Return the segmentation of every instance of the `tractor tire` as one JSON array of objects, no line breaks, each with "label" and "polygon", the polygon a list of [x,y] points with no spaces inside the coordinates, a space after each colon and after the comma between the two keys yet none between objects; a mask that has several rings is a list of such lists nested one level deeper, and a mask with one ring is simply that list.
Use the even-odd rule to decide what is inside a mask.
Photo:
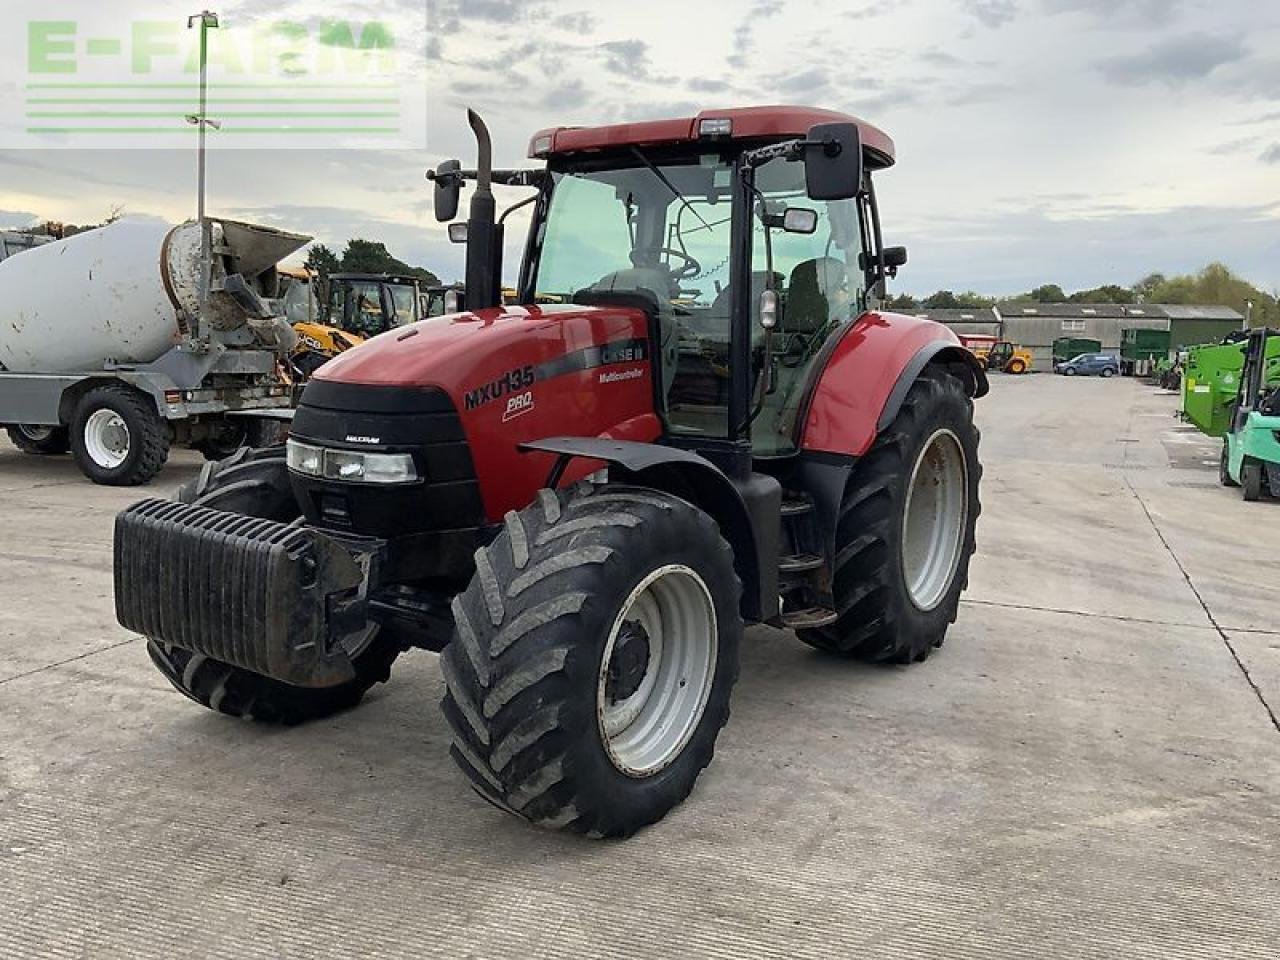
[{"label": "tractor tire", "polygon": [[95,483],[112,486],[134,486],[148,483],[163,468],[168,456],[171,438],[169,425],[159,414],[152,399],[125,384],[109,384],[92,389],[77,404],[70,428],[70,436],[73,455],[82,472]]},{"label": "tractor tire", "polygon": [[70,449],[69,431],[64,427],[56,427],[16,424],[5,429],[12,444],[26,454],[46,456],[61,455],[68,453]]},{"label": "tractor tire", "polygon": [[[290,726],[327,716],[356,706],[371,687],[388,679],[391,667],[403,648],[378,634],[355,661],[357,678],[329,689],[296,687],[190,651],[149,639],[146,648],[154,664],[178,691],[203,706],[226,715],[271,724]],[[199,476],[179,489],[176,500],[218,510],[282,522],[292,521],[301,514],[288,482],[284,447],[261,450],[243,448],[225,461],[207,464]]]},{"label": "tractor tire", "polygon": [[958,379],[940,370],[928,368],[910,389],[896,418],[855,466],[846,489],[836,532],[833,590],[839,619],[830,626],[798,631],[801,641],[831,654],[877,662],[909,663],[924,660],[943,643],[949,625],[956,620],[960,595],[967,586],[970,558],[975,550],[975,524],[980,513],[979,485],[982,469],[978,457],[979,432],[973,423],[973,404]]},{"label": "tractor tire", "polygon": [[1255,460],[1245,459],[1241,469],[1241,484],[1243,499],[1248,502],[1260,501],[1263,491],[1263,465]]},{"label": "tractor tire", "polygon": [[248,426],[242,423],[237,423],[228,418],[226,422],[220,424],[213,434],[193,444],[192,449],[200,453],[208,461],[216,462],[229,458],[248,443]]},{"label": "tractor tire", "polygon": [[1026,364],[1021,359],[1016,359],[1011,361],[1008,368],[1008,373],[1016,375],[1024,374],[1026,371]]},{"label": "tractor tire", "polygon": [[1240,485],[1231,476],[1229,470],[1229,443],[1224,439],[1221,457],[1219,467],[1219,478],[1222,485],[1230,488],[1237,487]]},{"label": "tractor tire", "polygon": [[625,837],[658,820],[687,797],[700,773],[711,762],[718,733],[727,721],[743,626],[732,551],[709,515],[683,500],[654,490],[626,486],[581,484],[566,492],[541,491],[531,507],[507,514],[503,530],[489,547],[476,552],[476,577],[453,603],[456,630],[440,661],[448,690],[441,706],[454,734],[451,755],[480,795],[502,809],[541,826],[600,837]]}]

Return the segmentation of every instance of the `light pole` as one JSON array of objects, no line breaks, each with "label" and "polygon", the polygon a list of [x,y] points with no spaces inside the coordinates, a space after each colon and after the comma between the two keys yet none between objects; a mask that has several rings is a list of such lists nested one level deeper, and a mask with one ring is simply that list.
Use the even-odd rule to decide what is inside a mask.
[{"label": "light pole", "polygon": [[198,285],[197,337],[204,332],[211,282],[212,235],[210,225],[206,216],[206,140],[208,128],[220,129],[220,124],[207,118],[208,44],[208,30],[220,27],[217,14],[206,10],[188,18],[188,30],[198,23],[200,30],[199,114],[186,116],[187,122],[198,127],[198,219],[201,237],[200,273]]},{"label": "light pole", "polygon": [[1252,324],[1251,320],[1252,316],[1252,312],[1254,304],[1252,300],[1246,300],[1246,316],[1244,329],[1247,330],[1251,328]]}]

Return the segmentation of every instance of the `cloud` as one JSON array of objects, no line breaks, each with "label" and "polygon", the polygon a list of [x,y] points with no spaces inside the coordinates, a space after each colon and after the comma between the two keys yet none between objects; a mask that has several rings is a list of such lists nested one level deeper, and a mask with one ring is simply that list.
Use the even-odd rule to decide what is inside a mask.
[{"label": "cloud", "polygon": [[1042,0],[1043,9],[1050,14],[1075,13],[1087,13],[1099,19],[1110,21],[1127,21],[1150,24],[1168,24],[1178,16],[1186,5],[1186,0]]},{"label": "cloud", "polygon": [[1019,12],[1017,3],[1013,0],[963,0],[963,8],[981,23],[990,28],[998,28],[1014,19]]},{"label": "cloud", "polygon": [[692,78],[686,81],[686,86],[691,90],[696,92],[715,93],[720,93],[728,91],[731,85],[726,80],[709,78]]},{"label": "cloud", "polygon": [[1271,165],[1280,165],[1280,140],[1267,147],[1260,156],[1260,160],[1264,163]]},{"label": "cloud", "polygon": [[1217,36],[1201,33],[1193,33],[1162,40],[1133,55],[1114,57],[1098,62],[1097,69],[1112,83],[1125,86],[1138,86],[1160,82],[1175,87],[1190,81],[1202,79],[1221,67],[1244,59],[1247,53],[1243,39],[1238,36]]},{"label": "cloud", "polygon": [[612,72],[635,78],[642,78],[648,74],[648,44],[639,40],[632,39],[609,41],[598,45],[605,55],[605,67]]}]

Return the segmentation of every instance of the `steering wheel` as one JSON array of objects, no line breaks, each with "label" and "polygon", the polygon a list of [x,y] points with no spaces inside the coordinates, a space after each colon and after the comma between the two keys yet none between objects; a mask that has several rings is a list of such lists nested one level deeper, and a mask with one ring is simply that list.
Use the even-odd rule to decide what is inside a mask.
[{"label": "steering wheel", "polygon": [[658,255],[665,255],[670,258],[675,258],[681,261],[680,266],[672,270],[672,278],[679,281],[693,278],[702,272],[701,264],[694,258],[683,251],[671,248],[659,248]]}]

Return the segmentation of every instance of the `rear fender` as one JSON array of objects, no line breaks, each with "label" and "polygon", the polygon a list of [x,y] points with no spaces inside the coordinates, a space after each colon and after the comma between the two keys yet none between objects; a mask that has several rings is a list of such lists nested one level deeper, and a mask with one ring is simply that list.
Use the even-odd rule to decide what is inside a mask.
[{"label": "rear fender", "polygon": [[[555,483],[569,461],[581,459],[608,463],[610,480],[648,487],[685,499],[714,518],[732,549],[736,570],[743,587],[741,610],[745,620],[758,622],[775,616],[777,603],[776,564],[761,564],[760,557],[777,554],[777,537],[769,535],[780,514],[780,487],[775,491],[774,524],[752,522],[751,513],[739,489],[725,473],[707,459],[692,452],[656,444],[595,438],[555,437],[518,445],[521,451],[551,453],[559,457],[550,482]],[[753,502],[769,499],[753,496]]]},{"label": "rear fender", "polygon": [[960,378],[971,398],[984,397],[989,388],[985,371],[949,328],[932,321],[889,313],[867,313],[848,327],[839,337],[817,373],[801,419],[800,447],[807,451],[857,457],[869,450],[879,433],[894,421],[910,388],[928,365],[940,366]]}]

